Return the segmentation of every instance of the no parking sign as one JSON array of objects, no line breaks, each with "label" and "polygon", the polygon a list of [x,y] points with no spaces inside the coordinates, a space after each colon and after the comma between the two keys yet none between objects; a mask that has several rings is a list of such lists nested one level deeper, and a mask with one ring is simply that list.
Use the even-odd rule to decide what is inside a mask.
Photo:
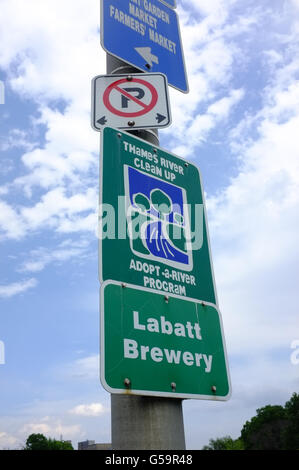
[{"label": "no parking sign", "polygon": [[149,73],[150,74],[116,75],[112,75],[98,76],[93,79],[92,86],[92,127],[96,130],[100,131],[104,126],[112,126],[116,128],[123,129],[161,128],[171,125],[171,118],[169,102],[167,80],[164,74],[156,73]]}]

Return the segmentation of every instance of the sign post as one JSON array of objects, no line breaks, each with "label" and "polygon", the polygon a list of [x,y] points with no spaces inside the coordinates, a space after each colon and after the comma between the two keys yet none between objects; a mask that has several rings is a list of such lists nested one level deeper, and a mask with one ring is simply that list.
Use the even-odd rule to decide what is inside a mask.
[{"label": "sign post", "polygon": [[174,9],[166,5],[174,2],[167,2],[163,3],[159,0],[101,0],[101,40],[102,46],[107,53],[112,55],[144,72],[161,72],[167,76],[169,84],[184,93],[188,93],[188,84],[178,18],[177,14]]},{"label": "sign post", "polygon": [[[101,43],[107,55],[107,76],[94,78],[92,128],[102,131],[100,197],[100,240],[99,244],[101,293],[101,379],[104,386],[111,394],[112,448],[120,450],[146,449],[185,450],[182,399],[187,398],[226,400],[230,394],[230,385],[225,348],[214,280],[203,192],[200,175],[196,166],[160,148],[157,129],[171,123],[167,96],[159,101],[164,93],[155,80],[159,73],[166,76],[170,85],[185,93],[189,91],[175,0],[101,0]],[[125,133],[118,129],[131,129]]]},{"label": "sign post", "polygon": [[[157,397],[132,396],[131,394],[123,395],[111,393],[111,422],[112,444],[113,449],[124,450],[142,449],[185,450],[185,439],[183,415],[182,400],[174,398],[169,399]],[[124,73],[132,74],[138,72],[134,68],[118,59],[108,54],[107,57],[107,74],[116,73],[120,70]],[[159,144],[158,134],[156,129],[147,129],[145,130],[136,130],[132,131],[150,144]],[[103,165],[103,154],[101,164]]]}]

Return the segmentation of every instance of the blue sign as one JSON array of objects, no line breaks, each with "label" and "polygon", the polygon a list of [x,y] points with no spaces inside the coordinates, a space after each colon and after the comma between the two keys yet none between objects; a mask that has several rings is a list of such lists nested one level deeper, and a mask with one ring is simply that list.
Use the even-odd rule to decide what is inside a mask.
[{"label": "blue sign", "polygon": [[176,12],[158,0],[101,0],[101,43],[106,52],[131,65],[145,72],[161,72],[167,76],[169,85],[183,92],[188,93],[188,86],[178,18]]}]

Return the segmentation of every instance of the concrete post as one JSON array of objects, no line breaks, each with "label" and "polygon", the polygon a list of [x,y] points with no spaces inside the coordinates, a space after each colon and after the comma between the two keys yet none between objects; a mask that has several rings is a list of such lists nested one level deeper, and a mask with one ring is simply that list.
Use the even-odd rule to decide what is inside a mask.
[{"label": "concrete post", "polygon": [[[185,450],[185,441],[183,417],[182,404],[182,400],[173,398],[169,398],[117,395],[111,395],[111,413],[112,447],[115,450]],[[117,59],[107,53],[107,74],[143,73],[130,65]],[[155,145],[159,145],[158,131],[150,129],[146,130],[130,130],[129,132]]]},{"label": "concrete post", "polygon": [[119,450],[185,450],[185,443],[184,428],[182,408],[182,401],[177,399],[168,398],[118,395],[111,395],[111,412],[112,434],[112,448]]}]

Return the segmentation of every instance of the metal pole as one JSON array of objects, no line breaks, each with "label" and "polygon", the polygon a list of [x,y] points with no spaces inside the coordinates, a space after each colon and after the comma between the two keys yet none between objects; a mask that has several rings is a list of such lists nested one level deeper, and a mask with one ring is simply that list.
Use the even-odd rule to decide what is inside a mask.
[{"label": "metal pole", "polygon": [[[152,397],[116,395],[111,395],[111,414],[112,448],[115,450],[185,450],[185,441],[183,417],[182,403],[181,399]],[[143,73],[130,65],[108,54],[107,55],[107,74]],[[150,130],[130,130],[129,132],[155,145],[159,145],[158,131],[149,129]]]}]

